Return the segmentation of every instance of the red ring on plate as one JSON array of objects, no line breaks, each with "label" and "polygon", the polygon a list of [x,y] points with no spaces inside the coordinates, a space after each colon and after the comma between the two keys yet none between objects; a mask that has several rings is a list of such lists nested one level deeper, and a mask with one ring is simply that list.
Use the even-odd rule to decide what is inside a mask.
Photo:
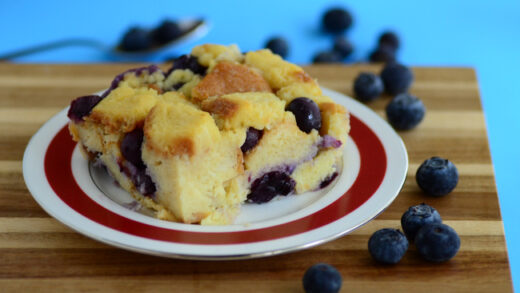
[{"label": "red ring on plate", "polygon": [[351,128],[350,135],[356,144],[360,153],[360,168],[359,173],[355,181],[348,191],[335,201],[322,209],[308,216],[289,222],[269,227],[245,231],[227,232],[196,232],[171,229],[159,227],[139,222],[119,215],[98,204],[93,200],[79,187],[73,175],[70,162],[76,143],[71,138],[67,126],[63,127],[53,139],[47,149],[44,163],[46,176],[50,185],[61,200],[71,208],[87,218],[109,228],[125,233],[154,240],[158,240],[184,244],[203,244],[207,245],[224,244],[240,244],[279,239],[316,229],[333,222],[349,214],[368,200],[376,192],[383,180],[387,165],[387,160],[384,148],[380,140],[370,128],[355,116],[351,115]]}]

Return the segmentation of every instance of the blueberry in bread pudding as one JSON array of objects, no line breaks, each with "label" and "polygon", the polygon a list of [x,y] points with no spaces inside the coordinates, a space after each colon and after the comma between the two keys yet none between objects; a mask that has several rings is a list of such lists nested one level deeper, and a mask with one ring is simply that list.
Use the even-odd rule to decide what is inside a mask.
[{"label": "blueberry in bread pudding", "polygon": [[276,197],[316,190],[328,185],[340,173],[343,151],[349,132],[349,118],[347,110],[324,95],[316,81],[299,67],[286,61],[266,49],[242,54],[238,47],[206,44],[194,48],[190,54],[178,58],[170,69],[165,71],[155,65],[129,70],[117,76],[108,89],[100,96],[87,96],[78,98],[71,103],[69,128],[72,136],[88,159],[103,164],[121,187],[126,190],[144,206],[153,209],[159,219],[207,225],[232,224],[242,204],[257,204],[269,201]]}]

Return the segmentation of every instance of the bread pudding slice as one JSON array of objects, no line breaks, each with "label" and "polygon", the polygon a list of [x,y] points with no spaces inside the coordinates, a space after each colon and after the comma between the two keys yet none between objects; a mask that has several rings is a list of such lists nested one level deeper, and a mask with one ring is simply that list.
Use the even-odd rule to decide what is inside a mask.
[{"label": "bread pudding slice", "polygon": [[285,61],[267,49],[241,54],[238,47],[207,44],[193,48],[191,54],[179,57],[165,73],[155,65],[129,70],[115,77],[109,88],[101,95],[79,97],[72,102],[68,115],[70,119],[69,128],[74,140],[78,142],[87,159],[103,164],[118,183],[143,205],[156,211],[156,216],[160,219],[207,225],[232,224],[242,204],[260,204],[293,193],[297,194],[322,188],[332,181],[340,171],[343,151],[349,133],[349,118],[347,110],[324,95],[316,82],[298,66]]}]

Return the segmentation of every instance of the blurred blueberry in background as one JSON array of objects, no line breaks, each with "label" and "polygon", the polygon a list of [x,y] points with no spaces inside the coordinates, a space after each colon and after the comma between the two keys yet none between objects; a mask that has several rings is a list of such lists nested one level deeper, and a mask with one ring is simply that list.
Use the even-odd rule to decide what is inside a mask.
[{"label": "blurred blueberry in background", "polygon": [[284,38],[280,36],[277,36],[270,39],[269,39],[265,46],[265,48],[271,49],[270,50],[274,53],[279,55],[283,58],[286,59],[289,53],[289,46],[288,42]]}]

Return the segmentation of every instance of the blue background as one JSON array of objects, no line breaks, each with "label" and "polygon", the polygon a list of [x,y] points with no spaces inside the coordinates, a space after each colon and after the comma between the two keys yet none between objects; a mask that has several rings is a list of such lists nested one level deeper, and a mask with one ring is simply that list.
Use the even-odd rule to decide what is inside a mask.
[{"label": "blue background", "polygon": [[[517,190],[519,180],[518,165],[520,161],[519,143],[520,125],[518,114],[520,107],[520,49],[520,2],[499,0],[491,1],[308,1],[193,1],[96,1],[4,1],[0,1],[0,26],[2,30],[0,53],[48,41],[70,37],[88,37],[101,41],[109,46],[117,43],[122,33],[133,23],[150,27],[158,24],[164,17],[203,16],[211,22],[212,27],[208,35],[201,39],[159,54],[147,61],[159,62],[170,56],[188,52],[193,45],[207,42],[224,43],[236,43],[244,50],[259,49],[271,35],[284,35],[291,44],[290,61],[302,64],[309,63],[314,52],[330,48],[330,38],[318,31],[322,12],[332,6],[339,5],[349,9],[353,14],[355,23],[347,35],[356,47],[352,61],[363,61],[375,45],[378,34],[385,29],[392,29],[400,34],[403,45],[398,56],[403,63],[411,65],[452,66],[471,66],[477,70],[496,177],[500,203],[505,224],[506,237],[515,287],[520,293],[520,230],[516,226],[519,222],[517,207],[520,203]],[[109,55],[91,48],[68,48],[17,59],[20,62],[98,62],[117,61]]]}]

